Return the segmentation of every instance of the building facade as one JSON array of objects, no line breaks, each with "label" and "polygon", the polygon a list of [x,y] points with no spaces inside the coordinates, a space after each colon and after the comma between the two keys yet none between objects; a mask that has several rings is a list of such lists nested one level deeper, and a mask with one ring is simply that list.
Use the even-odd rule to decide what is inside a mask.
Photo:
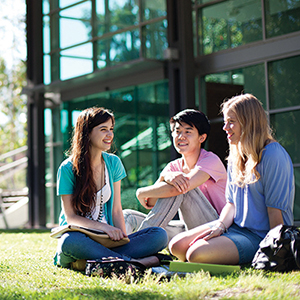
[{"label": "building facade", "polygon": [[171,144],[168,122],[171,115],[185,108],[197,108],[205,112],[211,121],[212,129],[206,148],[218,154],[225,163],[228,147],[225,134],[222,130],[223,120],[219,112],[219,105],[225,99],[241,93],[252,93],[262,101],[277,139],[286,149],[292,158],[295,174],[296,192],[294,212],[295,221],[300,221],[300,140],[297,128],[300,123],[300,0],[81,0],[27,0],[28,82],[28,155],[29,159],[28,178],[31,226],[38,227],[57,223],[61,200],[56,195],[56,172],[70,145],[73,127],[80,111],[91,106],[101,106],[111,109],[116,116],[115,137],[115,152],[121,157],[128,175],[122,184],[122,195],[123,207],[141,209],[135,197],[135,188],[153,183],[166,163],[176,156]]}]

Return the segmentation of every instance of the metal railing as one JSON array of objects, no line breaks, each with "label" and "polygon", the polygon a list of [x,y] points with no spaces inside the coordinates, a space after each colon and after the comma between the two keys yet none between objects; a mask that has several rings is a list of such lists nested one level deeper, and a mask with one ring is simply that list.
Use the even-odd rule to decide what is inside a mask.
[{"label": "metal railing", "polygon": [[[4,182],[12,178],[16,173],[21,171],[27,168],[28,164],[28,159],[26,155],[27,150],[27,146],[24,146],[17,149],[8,152],[4,154],[0,155],[0,183]],[[8,223],[5,214],[5,210],[15,203],[19,200],[27,196],[28,196],[28,189],[26,186],[21,189],[16,189],[12,188],[2,189],[0,187],[0,216],[1,214],[6,228],[8,228]],[[6,160],[11,160],[7,163]]]}]

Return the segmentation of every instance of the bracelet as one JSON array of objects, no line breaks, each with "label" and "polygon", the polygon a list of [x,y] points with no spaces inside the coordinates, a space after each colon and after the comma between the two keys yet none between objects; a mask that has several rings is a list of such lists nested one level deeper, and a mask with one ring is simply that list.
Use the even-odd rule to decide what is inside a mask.
[{"label": "bracelet", "polygon": [[228,232],[228,229],[224,223],[224,222],[219,220],[220,223],[224,226],[225,230],[225,232]]},{"label": "bracelet", "polygon": [[215,229],[219,229],[223,232],[221,233],[224,234],[224,229],[221,227],[216,226],[212,227]]}]

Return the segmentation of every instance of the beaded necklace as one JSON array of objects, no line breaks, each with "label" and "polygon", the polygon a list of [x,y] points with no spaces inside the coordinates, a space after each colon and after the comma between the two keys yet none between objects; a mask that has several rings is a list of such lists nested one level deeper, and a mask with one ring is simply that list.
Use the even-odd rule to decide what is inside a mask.
[{"label": "beaded necklace", "polygon": [[[100,206],[98,216],[96,220],[96,221],[101,222],[101,221],[103,217],[104,206],[103,203],[103,189],[106,184],[105,168],[105,164],[104,163],[103,173],[101,175],[103,174],[104,176],[104,184],[102,188],[101,187],[100,200]],[[92,213],[90,212],[88,212],[87,217],[88,218],[91,220],[94,220],[92,216]]]}]

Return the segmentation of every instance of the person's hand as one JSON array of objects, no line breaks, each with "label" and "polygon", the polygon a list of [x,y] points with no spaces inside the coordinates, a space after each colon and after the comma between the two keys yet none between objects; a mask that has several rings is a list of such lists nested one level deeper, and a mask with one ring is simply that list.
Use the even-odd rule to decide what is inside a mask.
[{"label": "person's hand", "polygon": [[151,209],[155,206],[149,204],[151,198],[147,197],[146,197],[141,200],[143,201],[140,201],[141,205],[145,208],[147,209]]},{"label": "person's hand", "polygon": [[105,225],[102,229],[105,233],[107,233],[111,240],[117,241],[123,239],[125,237],[127,237],[127,235],[122,232],[122,230],[116,227],[106,224],[105,223],[106,227]]},{"label": "person's hand", "polygon": [[164,176],[164,181],[169,184],[173,186],[181,193],[186,193],[188,190],[190,184],[189,183],[189,177],[182,173],[172,172],[170,172]]},{"label": "person's hand", "polygon": [[190,242],[189,246],[192,246],[197,240],[202,239],[206,241],[212,238],[217,237],[224,233],[224,231],[222,227],[216,225],[211,228],[203,232],[197,236]]}]

